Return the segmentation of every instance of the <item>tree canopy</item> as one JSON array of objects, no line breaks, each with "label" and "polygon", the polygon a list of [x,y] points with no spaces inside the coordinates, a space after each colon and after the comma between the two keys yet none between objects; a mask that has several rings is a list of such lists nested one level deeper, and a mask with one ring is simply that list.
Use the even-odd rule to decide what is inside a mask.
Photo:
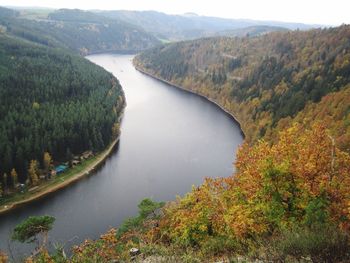
[{"label": "tree canopy", "polygon": [[118,121],[119,116],[124,104],[124,96],[118,81],[112,74],[81,57],[72,54],[66,51],[29,43],[6,35],[0,35],[0,150],[0,179],[5,172],[9,174],[14,167],[17,172],[19,181],[24,182],[27,178],[27,173],[31,160],[37,160],[40,167],[48,168],[43,162],[44,153],[48,152],[55,161],[65,161],[73,154],[77,154],[87,150],[98,151],[103,149],[111,142],[113,133],[112,128]]},{"label": "tree canopy", "polygon": [[35,217],[30,217],[25,220],[21,223],[16,226],[13,231],[12,239],[23,243],[26,242],[30,243],[35,241],[38,234],[42,234],[46,233],[52,229],[53,224],[55,220],[55,218],[51,216],[33,216]]},{"label": "tree canopy", "polygon": [[[321,106],[314,107],[328,94],[327,103],[333,106],[333,100],[346,97],[350,75],[350,26],[344,25],[339,27],[306,31],[273,32],[259,37],[250,38],[246,37],[240,38],[207,38],[169,44],[157,47],[142,53],[134,59],[134,64],[149,73],[213,99],[238,118],[246,136],[246,140],[251,142],[263,137],[269,140],[276,139],[279,130],[283,129],[299,113],[310,116],[317,114],[312,111],[322,112]],[[345,104],[337,108],[333,107],[333,116],[338,120],[332,126],[333,131],[341,131],[349,136],[349,121],[348,108]],[[344,149],[349,149],[350,143],[340,133],[334,134],[337,142]],[[319,119],[325,120],[327,116],[318,114]],[[326,103],[321,104],[326,107]]]}]

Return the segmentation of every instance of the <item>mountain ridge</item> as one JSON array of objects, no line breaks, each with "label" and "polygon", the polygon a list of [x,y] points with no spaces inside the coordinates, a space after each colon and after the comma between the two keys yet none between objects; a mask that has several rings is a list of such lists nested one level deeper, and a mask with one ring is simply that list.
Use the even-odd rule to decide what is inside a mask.
[{"label": "mountain ridge", "polygon": [[247,27],[252,26],[275,26],[284,27],[292,30],[299,29],[304,30],[323,26],[321,25],[309,25],[301,23],[295,23],[272,21],[265,21],[246,19],[233,19],[205,16],[170,15],[156,11],[133,11],[123,10],[101,11],[102,10],[96,12],[107,17],[119,19],[139,26],[161,38],[165,38],[171,40],[184,40],[212,36],[221,31]]},{"label": "mountain ridge", "polygon": [[[49,12],[46,19],[27,19],[22,17],[20,13],[15,11],[17,14],[9,18],[0,14],[0,24],[6,29],[7,33],[45,45],[73,50],[84,55],[97,52],[137,52],[151,47],[160,43],[155,37],[147,33],[143,30],[133,25],[128,24],[122,21],[109,19],[87,11],[66,9],[62,9]],[[2,8],[3,12],[7,9]]]}]

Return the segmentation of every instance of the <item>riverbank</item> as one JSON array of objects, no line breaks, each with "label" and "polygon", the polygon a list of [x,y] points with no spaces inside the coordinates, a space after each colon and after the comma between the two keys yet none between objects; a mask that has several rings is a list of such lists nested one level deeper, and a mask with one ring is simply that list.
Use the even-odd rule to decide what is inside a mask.
[{"label": "riverbank", "polygon": [[245,134],[240,121],[229,111],[217,102],[210,98],[205,96],[205,95],[199,93],[192,90],[187,89],[181,86],[175,84],[159,77],[152,74],[144,70],[138,66],[133,63],[134,66],[137,71],[141,72],[141,73],[153,78],[166,84],[181,90],[187,92],[194,94],[200,97],[205,99],[215,105],[223,111],[229,116],[237,123],[244,138],[245,138]]},{"label": "riverbank", "polygon": [[0,206],[0,215],[9,212],[9,211],[26,204],[38,199],[44,197],[65,187],[81,179],[90,174],[105,161],[107,157],[111,154],[114,148],[119,141],[120,136],[118,136],[104,151],[82,163],[82,164],[70,169],[62,175],[56,176],[56,178],[44,183],[38,187],[35,191],[30,193],[28,192],[13,197],[14,201],[10,201],[7,203]]}]

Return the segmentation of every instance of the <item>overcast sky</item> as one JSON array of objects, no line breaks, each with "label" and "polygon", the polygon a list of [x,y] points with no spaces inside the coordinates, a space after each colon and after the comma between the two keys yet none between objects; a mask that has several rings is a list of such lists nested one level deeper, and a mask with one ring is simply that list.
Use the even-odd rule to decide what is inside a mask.
[{"label": "overcast sky", "polygon": [[0,6],[35,6],[59,8],[101,9],[116,10],[122,9],[127,10],[154,10],[164,12],[170,14],[182,14],[188,12],[194,12],[200,15],[213,16],[229,18],[243,18],[263,20],[272,20],[332,25],[339,25],[343,23],[350,24],[350,0],[251,0],[187,0],[0,0]]}]

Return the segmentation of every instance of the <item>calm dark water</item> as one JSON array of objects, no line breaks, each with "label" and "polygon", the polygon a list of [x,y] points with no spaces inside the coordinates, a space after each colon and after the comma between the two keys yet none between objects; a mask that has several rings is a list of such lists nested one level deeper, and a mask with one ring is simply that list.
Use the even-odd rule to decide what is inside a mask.
[{"label": "calm dark water", "polygon": [[236,149],[243,139],[238,125],[226,114],[213,104],[195,95],[174,88],[137,72],[132,65],[133,56],[127,55],[103,54],[89,56],[88,59],[110,71],[120,80],[126,95],[127,105],[121,128],[121,140],[114,152],[96,173],[60,191],[0,217],[0,249],[8,252],[10,248],[18,258],[30,248],[8,240],[14,226],[29,216],[49,214],[56,217],[54,228],[50,233],[50,242],[65,244],[67,249],[73,244],[79,242],[88,237],[94,239],[111,227],[118,226],[125,218],[136,215],[138,202],[143,198],[150,197],[157,201],[174,199],[176,195],[182,195],[191,190],[192,185],[199,185],[205,177],[219,177],[232,175]]}]

